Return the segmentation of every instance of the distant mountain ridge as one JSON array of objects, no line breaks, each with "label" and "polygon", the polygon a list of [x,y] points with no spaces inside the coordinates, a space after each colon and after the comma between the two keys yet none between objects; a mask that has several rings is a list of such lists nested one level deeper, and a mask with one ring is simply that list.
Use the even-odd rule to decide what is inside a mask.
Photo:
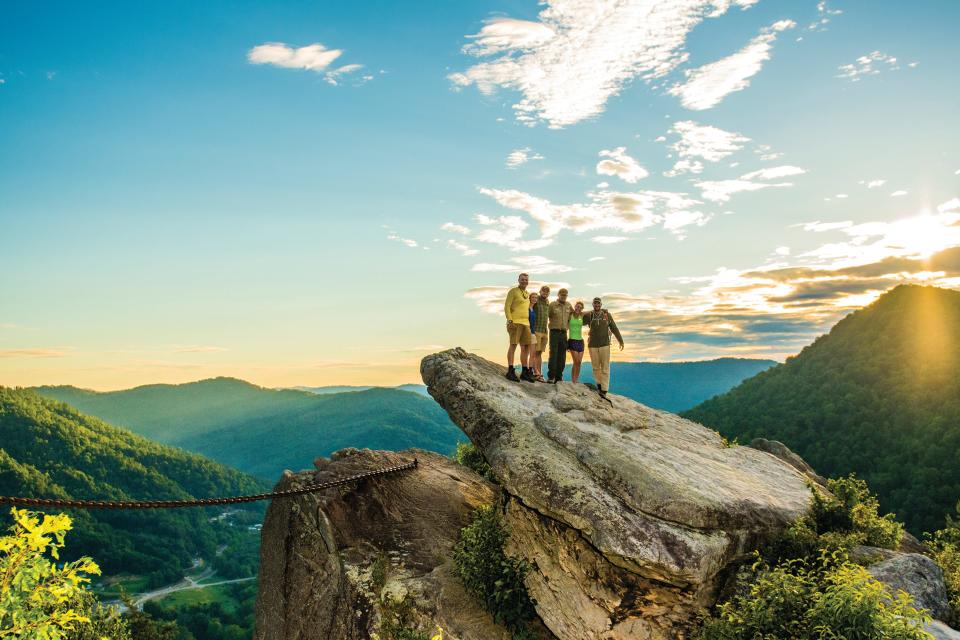
[{"label": "distant mountain ridge", "polygon": [[914,533],[937,529],[960,498],[960,291],[913,285],[901,285],[884,294],[874,303],[847,316],[793,358],[682,414],[686,417],[717,429],[725,436],[747,442],[758,436],[782,441],[825,475],[836,476],[856,472],[876,491],[884,509],[895,512]]},{"label": "distant mountain ridge", "polygon": [[404,384],[392,387],[385,387],[372,385],[364,386],[339,385],[314,387],[304,386],[292,387],[292,389],[309,392],[320,395],[336,393],[359,391],[363,391],[375,388],[379,388],[392,389],[412,392],[429,397],[425,384]]},{"label": "distant mountain ridge", "polygon": [[[262,492],[267,486],[254,478],[197,455],[155,443],[80,412],[61,402],[46,398],[30,390],[0,387],[0,494],[34,497],[115,500],[168,500]],[[224,541],[222,533],[209,522],[209,517],[223,509],[194,508],[173,510],[72,511],[76,528],[70,535],[70,554],[91,554],[108,573],[124,571],[159,574],[161,580],[177,579],[195,556],[212,558],[218,545]]]},{"label": "distant mountain ridge", "polygon": [[[709,398],[727,391],[743,381],[777,364],[774,360],[737,358],[721,358],[712,360],[677,362],[613,362],[611,377],[611,391],[655,408],[677,413],[691,408]],[[594,382],[588,356],[585,356],[581,374],[581,382]],[[570,380],[570,364],[565,371],[565,379]]]},{"label": "distant mountain ridge", "polygon": [[403,390],[378,388],[322,395],[303,390],[263,388],[235,378],[215,378],[181,385],[149,385],[128,390],[101,393],[69,387],[37,387],[38,393],[70,404],[110,422],[121,425],[148,438],[194,451],[264,479],[275,480],[285,468],[297,470],[311,467],[315,455],[327,455],[346,446],[395,450],[416,447],[449,454],[465,437],[433,401],[417,393]]}]

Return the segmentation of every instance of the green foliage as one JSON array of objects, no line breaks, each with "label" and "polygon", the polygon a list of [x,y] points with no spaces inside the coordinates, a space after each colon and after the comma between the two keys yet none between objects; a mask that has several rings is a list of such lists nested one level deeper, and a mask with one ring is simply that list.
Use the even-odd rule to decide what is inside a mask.
[{"label": "green foliage", "polygon": [[380,607],[381,619],[380,640],[431,640],[428,633],[417,629],[414,625],[414,605],[413,600],[407,593],[401,598],[394,598],[391,594],[387,594],[381,601]]},{"label": "green foliage", "polygon": [[[145,604],[143,612],[138,614],[142,621],[142,627],[156,640],[248,640],[253,636],[256,593],[256,582],[245,582],[207,588],[197,592],[210,595],[209,600],[190,604],[173,604],[176,599],[167,597],[160,601],[150,601]],[[135,640],[141,640],[140,635],[135,635]]]},{"label": "green foliage", "polygon": [[371,583],[378,592],[382,589],[386,582],[387,573],[389,562],[387,558],[384,554],[380,554],[372,564],[371,567]]},{"label": "green foliage", "polygon": [[460,538],[454,549],[454,562],[463,583],[467,590],[481,601],[497,622],[516,632],[524,628],[535,614],[533,603],[526,590],[524,579],[530,567],[525,561],[507,557],[504,551],[507,534],[502,525],[501,517],[494,506],[485,506],[476,510],[471,523],[460,531]]},{"label": "green foliage", "polygon": [[469,468],[479,475],[489,480],[493,480],[491,468],[478,448],[472,443],[469,442],[465,443],[458,443],[455,451],[452,457],[454,461]]},{"label": "green foliage", "polygon": [[105,606],[98,602],[92,593],[86,590],[82,590],[63,606],[79,611],[84,611],[88,621],[80,623],[66,635],[71,640],[101,640],[105,638],[109,640],[132,640],[132,635],[126,620],[118,611],[117,607]]},{"label": "green foliage", "polygon": [[72,562],[59,564],[47,558],[46,553],[54,560],[59,560],[59,552],[64,546],[64,537],[72,526],[71,519],[66,514],[44,515],[14,508],[11,512],[14,523],[11,527],[11,535],[0,537],[0,638],[10,637],[25,640],[59,640],[67,637],[67,633],[91,622],[88,610],[74,607],[90,575],[100,575],[99,567],[89,558],[84,557]]},{"label": "green foliage", "polygon": [[[128,500],[174,499],[261,492],[266,486],[259,481],[207,459],[155,443],[82,414],[69,406],[42,397],[29,390],[0,388],[0,494],[56,498]],[[146,576],[148,588],[179,580],[194,557],[214,558],[219,545],[235,543],[247,530],[209,520],[221,510],[217,508],[198,509],[134,511],[78,511],[74,513],[71,543],[65,553],[69,560],[86,555],[96,557],[104,571],[113,575],[124,571]],[[246,550],[247,569],[257,564],[257,547]],[[263,505],[255,505],[250,512],[258,520],[262,517]]]},{"label": "green foliage", "polygon": [[871,494],[866,482],[852,475],[844,478],[829,479],[827,484],[832,496],[825,494],[815,485],[810,485],[813,496],[811,511],[796,521],[765,549],[765,557],[772,562],[798,558],[810,560],[819,556],[824,552],[846,552],[856,545],[865,545],[890,549],[898,548],[903,535],[903,526],[895,520],[892,514],[878,515],[879,504],[875,496]]},{"label": "green foliage", "polygon": [[100,393],[68,387],[39,387],[37,392],[70,404],[85,412],[159,442],[189,450],[271,482],[275,481],[285,468],[296,469],[312,467],[313,459],[347,447],[393,450],[420,448],[447,454],[464,436],[440,406],[422,394],[396,389],[377,388],[360,391],[319,395],[305,391],[266,389],[232,378],[217,378],[182,385],[150,385],[122,391]]},{"label": "green foliage", "polygon": [[865,640],[876,638],[890,640],[928,640],[932,637],[921,628],[930,619],[913,606],[909,596],[902,591],[893,596],[861,566],[840,561],[840,557],[825,554],[815,564],[793,559],[771,568],[760,561],[754,568],[758,575],[747,593],[721,605],[715,617],[706,620],[697,637],[702,640]]},{"label": "green foliage", "polygon": [[682,414],[718,430],[722,435],[748,442],[757,437],[780,440],[827,477],[854,473],[866,480],[877,494],[883,511],[895,512],[913,533],[938,530],[960,494],[960,467],[955,456],[960,447],[960,291],[906,285],[895,288],[869,306],[849,315],[795,357]]},{"label": "green foliage", "polygon": [[927,536],[926,542],[931,549],[933,557],[943,571],[945,584],[946,584],[952,610],[949,622],[954,626],[960,625],[960,502],[957,503],[955,515],[948,515],[946,519],[946,526],[942,529]]}]

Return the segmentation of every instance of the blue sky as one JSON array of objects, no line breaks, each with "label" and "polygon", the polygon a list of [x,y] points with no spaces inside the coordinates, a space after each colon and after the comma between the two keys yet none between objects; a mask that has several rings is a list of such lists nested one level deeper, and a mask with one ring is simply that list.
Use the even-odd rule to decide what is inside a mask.
[{"label": "blue sky", "polygon": [[496,307],[522,269],[537,281],[569,286],[574,299],[601,294],[626,330],[628,360],[679,360],[733,355],[782,358],[798,350],[843,315],[903,280],[960,286],[960,140],[955,70],[960,48],[950,30],[960,19],[957,2],[835,2],[758,0],[432,3],[6,3],[0,10],[0,384],[68,383],[102,389],[232,374],[265,385],[415,382],[419,358],[429,350],[458,345],[501,360],[505,334]]}]

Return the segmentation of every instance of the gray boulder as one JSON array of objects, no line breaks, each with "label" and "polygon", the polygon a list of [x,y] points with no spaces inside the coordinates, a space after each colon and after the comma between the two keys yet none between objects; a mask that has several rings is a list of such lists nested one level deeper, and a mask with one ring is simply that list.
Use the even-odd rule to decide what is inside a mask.
[{"label": "gray boulder", "polygon": [[503,367],[457,348],[424,358],[420,371],[429,391],[484,454],[496,478],[508,494],[506,522],[511,536],[509,551],[528,560],[534,568],[526,582],[543,623],[560,639],[611,638],[677,639],[685,637],[698,612],[715,601],[722,569],[745,556],[806,512],[812,499],[801,472],[778,458],[748,447],[726,447],[714,430],[610,393],[611,405],[583,385],[512,383],[503,378]]},{"label": "gray boulder", "polygon": [[942,571],[932,559],[924,555],[915,553],[905,553],[885,551],[885,558],[867,567],[867,569],[876,580],[883,583],[892,591],[903,591],[911,595],[917,608],[926,609],[933,618],[945,619],[950,613],[949,599]]}]

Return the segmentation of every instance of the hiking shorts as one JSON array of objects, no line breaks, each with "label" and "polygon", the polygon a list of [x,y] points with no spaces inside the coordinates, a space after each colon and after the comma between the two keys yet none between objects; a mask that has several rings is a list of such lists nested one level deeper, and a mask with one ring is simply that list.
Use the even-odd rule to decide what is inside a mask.
[{"label": "hiking shorts", "polygon": [[529,325],[513,322],[507,326],[507,329],[511,345],[528,345],[531,341],[531,334]]},{"label": "hiking shorts", "polygon": [[541,352],[546,351],[549,340],[549,334],[545,332],[537,332],[534,337],[534,340],[530,343],[535,345],[535,349],[537,352]]}]

